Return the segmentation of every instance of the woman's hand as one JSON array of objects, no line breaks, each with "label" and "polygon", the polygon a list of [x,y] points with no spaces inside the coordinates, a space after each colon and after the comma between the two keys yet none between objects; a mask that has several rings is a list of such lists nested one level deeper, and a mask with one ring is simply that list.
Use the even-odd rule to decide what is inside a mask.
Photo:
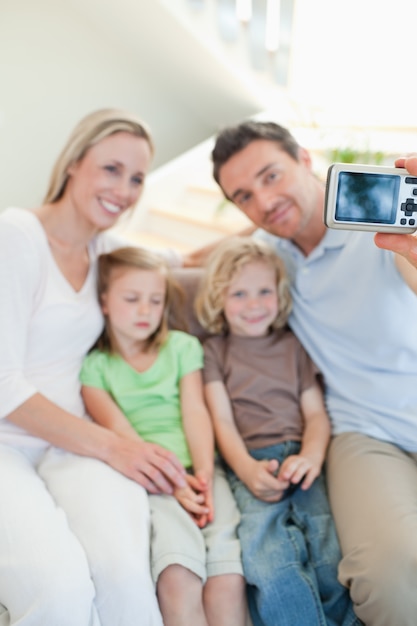
[{"label": "woman's hand", "polygon": [[114,435],[115,439],[110,447],[106,462],[120,472],[140,484],[151,494],[173,494],[175,488],[182,488],[186,487],[185,469],[173,453],[158,445],[140,440],[136,440]]}]

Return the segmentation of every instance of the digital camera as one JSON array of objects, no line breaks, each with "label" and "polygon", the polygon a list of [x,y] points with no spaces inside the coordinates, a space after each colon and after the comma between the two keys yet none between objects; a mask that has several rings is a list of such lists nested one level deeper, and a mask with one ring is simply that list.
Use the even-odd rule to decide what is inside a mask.
[{"label": "digital camera", "polygon": [[398,233],[413,233],[417,228],[417,176],[412,176],[404,169],[379,166],[357,164],[335,163],[329,167],[326,186],[324,222],[329,228]]}]

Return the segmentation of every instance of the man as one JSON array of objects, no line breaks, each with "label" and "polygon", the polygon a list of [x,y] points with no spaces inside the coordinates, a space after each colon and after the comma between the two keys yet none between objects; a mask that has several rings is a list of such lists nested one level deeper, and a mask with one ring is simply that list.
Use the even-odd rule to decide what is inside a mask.
[{"label": "man", "polygon": [[[339,574],[340,581],[349,587],[357,616],[368,626],[409,626],[416,624],[417,602],[417,239],[410,235],[392,235],[327,229],[323,222],[324,186],[313,173],[309,153],[299,145],[287,130],[273,123],[247,122],[219,133],[213,152],[214,176],[227,198],[246,214],[260,230],[255,233],[271,244],[285,261],[291,279],[294,307],[290,321],[292,328],[324,374],[327,406],[332,421],[334,437],[330,446],[327,472],[330,498],[343,553]],[[396,167],[406,167],[417,176],[417,157],[396,160]]]}]

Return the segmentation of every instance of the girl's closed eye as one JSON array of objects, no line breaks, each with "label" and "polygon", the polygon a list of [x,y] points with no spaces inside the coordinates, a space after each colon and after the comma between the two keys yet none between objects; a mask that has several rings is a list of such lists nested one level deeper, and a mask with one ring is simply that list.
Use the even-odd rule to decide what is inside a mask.
[{"label": "girl's closed eye", "polygon": [[118,168],[117,165],[111,164],[106,164],[103,169],[110,173],[115,174],[118,172]]}]

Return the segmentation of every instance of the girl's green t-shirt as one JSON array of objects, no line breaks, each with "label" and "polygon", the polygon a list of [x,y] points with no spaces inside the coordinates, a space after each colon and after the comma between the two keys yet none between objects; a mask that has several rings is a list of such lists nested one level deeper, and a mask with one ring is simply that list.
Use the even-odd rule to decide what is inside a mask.
[{"label": "girl's green t-shirt", "polygon": [[203,349],[198,339],[181,331],[170,331],[167,340],[160,349],[157,358],[150,368],[144,372],[137,372],[119,355],[94,350],[85,358],[80,375],[82,385],[103,389],[108,392],[139,435],[146,441],[156,443],[175,453],[185,467],[190,467],[192,463],[182,423],[180,396],[180,381],[183,376],[203,367]]}]

